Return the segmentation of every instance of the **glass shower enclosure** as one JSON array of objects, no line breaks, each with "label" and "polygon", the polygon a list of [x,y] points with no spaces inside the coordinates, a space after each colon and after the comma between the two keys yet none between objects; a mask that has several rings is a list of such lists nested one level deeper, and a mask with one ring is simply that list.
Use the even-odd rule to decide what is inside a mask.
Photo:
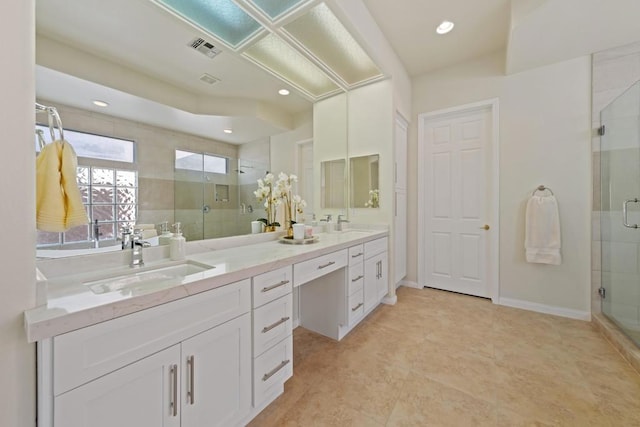
[{"label": "glass shower enclosure", "polygon": [[267,164],[256,161],[222,157],[215,155],[176,150],[176,155],[174,175],[174,221],[182,223],[184,237],[189,241],[248,234],[251,234],[251,222],[264,215],[263,207],[259,205],[253,192],[257,187],[257,179],[264,177],[267,172]]},{"label": "glass shower enclosure", "polygon": [[602,312],[622,329],[636,344],[640,346],[640,82],[639,81],[601,111],[601,124],[605,126],[601,132],[600,173],[601,186],[600,209],[601,247],[601,281]]}]

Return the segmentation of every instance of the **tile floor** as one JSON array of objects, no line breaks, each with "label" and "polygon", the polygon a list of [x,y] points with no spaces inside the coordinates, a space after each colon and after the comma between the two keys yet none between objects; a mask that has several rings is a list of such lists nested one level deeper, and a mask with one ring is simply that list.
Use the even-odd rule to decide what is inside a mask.
[{"label": "tile floor", "polygon": [[339,343],[299,327],[294,332],[294,375],[286,384],[284,393],[251,422],[250,426],[569,426],[640,426],[640,376],[589,323],[494,305],[486,300],[435,290],[403,288],[398,289],[398,303],[394,306],[382,305]]}]

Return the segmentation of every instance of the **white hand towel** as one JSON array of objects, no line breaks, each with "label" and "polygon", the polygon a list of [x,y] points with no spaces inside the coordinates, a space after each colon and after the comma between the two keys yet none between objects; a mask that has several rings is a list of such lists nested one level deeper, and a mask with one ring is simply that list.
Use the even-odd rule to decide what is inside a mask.
[{"label": "white hand towel", "polygon": [[532,263],[538,263],[558,265],[561,264],[561,253],[560,255],[561,241],[560,225],[557,201],[553,195],[539,196],[534,195],[529,199],[526,209],[525,241],[526,261]]}]

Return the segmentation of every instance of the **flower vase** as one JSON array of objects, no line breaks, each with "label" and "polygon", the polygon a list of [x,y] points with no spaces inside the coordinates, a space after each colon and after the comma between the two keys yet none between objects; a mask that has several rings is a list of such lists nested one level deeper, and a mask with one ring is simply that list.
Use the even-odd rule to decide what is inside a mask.
[{"label": "flower vase", "polygon": [[285,218],[284,223],[287,237],[292,238],[293,238],[293,230],[291,217],[290,208],[286,207],[285,210]]},{"label": "flower vase", "polygon": [[275,232],[276,230],[276,226],[274,225],[267,225],[269,226],[265,226],[265,232]]}]

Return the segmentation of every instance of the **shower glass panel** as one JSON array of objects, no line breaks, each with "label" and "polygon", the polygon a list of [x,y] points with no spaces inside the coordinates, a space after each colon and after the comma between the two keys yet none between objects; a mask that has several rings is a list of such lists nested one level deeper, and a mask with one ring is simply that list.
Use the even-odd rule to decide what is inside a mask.
[{"label": "shower glass panel", "polygon": [[265,163],[240,159],[226,158],[214,155],[176,150],[174,179],[175,193],[174,205],[175,221],[181,222],[185,238],[189,241],[249,234],[251,233],[251,221],[264,216],[263,207],[257,205],[256,198],[253,192],[257,187],[257,180],[265,176],[268,167]]},{"label": "shower glass panel", "polygon": [[640,82],[638,82],[601,111],[601,123],[605,126],[601,141],[600,164],[601,180],[601,257],[602,285],[604,292],[602,303],[602,312],[619,326],[636,344],[640,346],[640,172]]}]

